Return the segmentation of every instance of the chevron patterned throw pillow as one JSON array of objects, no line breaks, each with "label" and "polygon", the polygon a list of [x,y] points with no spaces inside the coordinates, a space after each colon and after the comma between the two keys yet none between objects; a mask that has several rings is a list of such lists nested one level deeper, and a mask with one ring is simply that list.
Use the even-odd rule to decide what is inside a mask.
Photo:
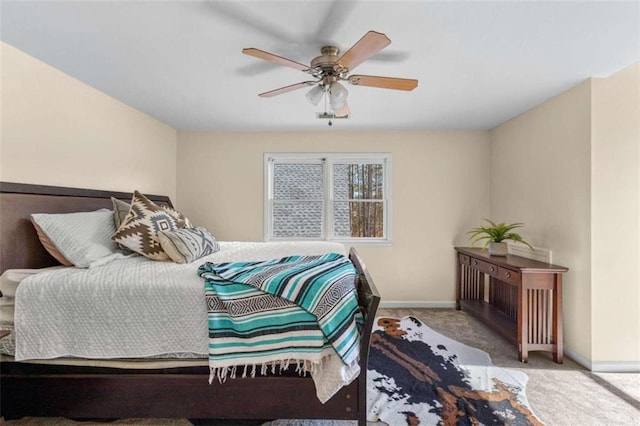
[{"label": "chevron patterned throw pillow", "polygon": [[185,216],[171,208],[157,205],[138,191],[134,191],[130,210],[118,229],[112,237],[114,241],[137,253],[154,260],[169,260],[158,239],[158,231],[174,231],[178,229],[187,228],[189,223]]}]

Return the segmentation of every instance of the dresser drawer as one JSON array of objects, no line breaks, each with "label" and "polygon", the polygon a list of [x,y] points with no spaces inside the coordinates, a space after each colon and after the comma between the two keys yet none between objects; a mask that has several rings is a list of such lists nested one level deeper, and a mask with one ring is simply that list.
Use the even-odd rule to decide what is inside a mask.
[{"label": "dresser drawer", "polygon": [[518,284],[520,281],[520,272],[500,267],[498,269],[498,277],[501,281],[513,284]]},{"label": "dresser drawer", "polygon": [[459,255],[459,261],[461,264],[468,265],[470,264],[470,258],[468,255],[460,254]]},{"label": "dresser drawer", "polygon": [[471,258],[470,262],[472,267],[478,270],[488,274],[497,278],[498,274],[498,267],[492,264],[475,258]]}]

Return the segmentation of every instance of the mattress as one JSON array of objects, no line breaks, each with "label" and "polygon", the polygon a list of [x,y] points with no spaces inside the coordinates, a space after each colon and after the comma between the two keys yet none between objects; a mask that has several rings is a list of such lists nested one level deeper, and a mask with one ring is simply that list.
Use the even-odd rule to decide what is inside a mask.
[{"label": "mattress", "polygon": [[66,268],[46,271],[24,279],[17,288],[15,300],[15,361],[72,357],[99,360],[149,358],[207,358],[207,320],[203,281],[197,274],[198,267],[205,262],[224,262],[268,259],[292,255],[315,255],[333,252],[347,254],[343,244],[323,242],[221,242],[221,251],[186,265],[154,261],[138,256],[118,260],[90,269]]}]

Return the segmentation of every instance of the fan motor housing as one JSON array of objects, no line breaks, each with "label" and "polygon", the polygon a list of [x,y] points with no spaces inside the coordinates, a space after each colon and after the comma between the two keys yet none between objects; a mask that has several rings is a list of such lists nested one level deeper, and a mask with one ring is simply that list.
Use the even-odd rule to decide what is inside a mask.
[{"label": "fan motor housing", "polygon": [[339,49],[334,46],[324,46],[321,50],[321,56],[314,58],[311,62],[311,69],[321,69],[323,74],[326,75],[340,74],[346,71],[342,66],[338,64],[338,57]]}]

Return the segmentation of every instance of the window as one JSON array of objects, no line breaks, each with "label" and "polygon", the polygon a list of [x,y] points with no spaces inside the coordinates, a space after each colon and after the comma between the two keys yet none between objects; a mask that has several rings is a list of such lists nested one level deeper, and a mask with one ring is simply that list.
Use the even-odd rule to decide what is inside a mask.
[{"label": "window", "polygon": [[391,154],[265,154],[265,240],[293,240],[308,239],[312,240],[371,241],[390,241],[390,180]]}]

